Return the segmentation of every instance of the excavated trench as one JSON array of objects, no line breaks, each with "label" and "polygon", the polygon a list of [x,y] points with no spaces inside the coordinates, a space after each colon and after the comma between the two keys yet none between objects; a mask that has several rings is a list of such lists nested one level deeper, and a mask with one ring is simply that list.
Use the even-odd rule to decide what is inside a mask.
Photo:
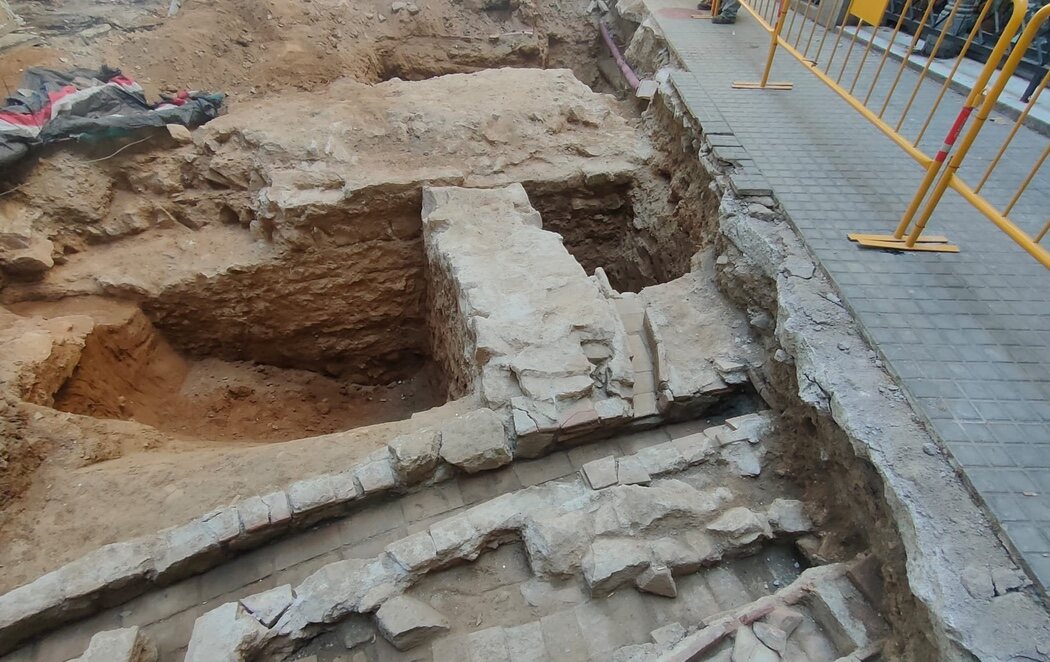
[{"label": "excavated trench", "polygon": [[[313,209],[311,237],[258,261],[178,281],[146,295],[74,297],[45,301],[28,297],[8,307],[23,317],[57,318],[79,315],[91,320],[71,356],[25,392],[25,400],[75,414],[140,422],[180,438],[213,441],[285,441],[404,419],[470,393],[470,384],[450,356],[447,321],[437,314],[422,238],[420,187],[413,185],[393,194],[352,202],[352,208]],[[694,269],[694,255],[715,243],[719,197],[711,188],[712,176],[700,167],[679,168],[696,150],[656,108],[642,119],[625,103],[621,111],[655,148],[647,164],[628,176],[522,181],[531,203],[589,275],[601,269],[617,292],[632,292],[677,279]],[[807,535],[809,548],[785,546],[774,551],[788,570],[781,578],[763,569],[748,589],[757,596],[771,593],[770,582],[793,582],[809,563],[843,560],[874,546],[861,532],[871,522],[886,541],[877,546],[893,593],[894,625],[906,621],[916,608],[906,600],[907,588],[893,524],[878,505],[874,481],[839,451],[832,453],[831,470],[825,452],[846,445],[826,422],[815,426],[793,397],[797,387],[780,367],[780,383],[773,384],[795,445],[778,457],[777,479],[789,482],[816,464],[841,477],[828,486],[803,485],[806,497],[821,508],[819,543]],[[578,58],[579,43],[540,42],[525,32],[497,38],[419,36],[407,42],[379,39],[373,58],[377,79],[418,81],[501,66],[541,67]],[[465,564],[420,585],[414,594],[456,614],[456,629],[474,628],[467,606],[478,604],[478,595],[448,586],[479,583]],[[224,223],[249,225],[271,240],[282,230],[273,219],[246,218],[242,191],[231,192],[227,205],[218,185],[209,194]],[[518,624],[524,591],[486,593],[481,603],[499,622]],[[762,310],[770,321],[776,313],[769,282],[734,298],[750,314]],[[707,411],[751,412],[759,407],[753,389],[747,384]],[[517,546],[500,550],[509,561],[491,572],[526,575],[522,551]],[[849,488],[849,482],[863,483],[860,516],[832,492]],[[778,496],[776,488],[750,487],[749,497],[767,501]],[[336,640],[331,632],[317,639],[302,654],[320,651]],[[588,85],[597,91],[619,86],[599,79],[596,63]],[[746,580],[748,559],[725,563]],[[930,644],[921,640],[910,645],[925,654]],[[756,386],[768,402],[770,384]],[[920,621],[911,632],[918,638],[926,622]],[[436,49],[447,55],[437,62],[430,56]],[[725,290],[741,289],[740,283],[722,284]],[[770,356],[776,344],[763,337]]]},{"label": "excavated trench", "polygon": [[[75,314],[92,318],[93,326],[67,379],[55,388],[35,388],[28,400],[71,413],[141,422],[182,438],[224,441],[282,441],[401,419],[469,393],[468,383],[450,384],[448,361],[434,360],[434,348],[446,334],[428,310],[428,285],[416,196],[410,195],[393,206],[371,206],[340,222],[374,238],[343,245],[337,230],[307,250],[295,250],[255,267],[232,269],[218,276],[179,283],[137,304],[100,297],[14,304],[12,310],[24,316],[50,318]],[[589,275],[601,266],[615,290],[630,292],[670,279],[652,259],[656,243],[636,227],[633,200],[641,196],[637,182],[560,188],[548,182],[528,187],[546,229],[557,232]]]}]

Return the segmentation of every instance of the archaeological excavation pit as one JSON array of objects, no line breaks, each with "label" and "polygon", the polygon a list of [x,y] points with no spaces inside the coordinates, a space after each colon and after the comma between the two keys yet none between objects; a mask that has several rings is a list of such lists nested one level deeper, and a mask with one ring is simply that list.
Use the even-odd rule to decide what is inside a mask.
[{"label": "archaeological excavation pit", "polygon": [[[642,2],[242,2],[186,3],[168,20],[104,36],[105,55],[129,58],[146,86],[194,83],[231,92],[227,112],[183,136],[162,129],[116,153],[75,143],[43,150],[15,174],[0,201],[0,436],[0,662],[64,662],[113,645],[141,652],[105,662],[166,662],[588,661],[785,661],[993,659],[961,630],[1007,623],[1034,641],[1042,626],[1015,617],[1030,588],[981,526],[975,509],[885,373],[835,292],[797,240],[780,204],[732,159],[731,135],[710,136],[678,95],[673,58]],[[958,529],[960,537],[987,564],[944,586],[929,532]],[[599,19],[607,26],[654,96],[636,97],[599,33]],[[914,471],[903,484],[885,459],[901,448]],[[164,49],[192,32],[199,49]],[[936,505],[906,495],[937,488]]]},{"label": "archaeological excavation pit", "polygon": [[[69,344],[78,352],[71,367],[66,355],[62,365],[43,365],[28,400],[74,414],[139,422],[184,439],[224,441],[280,441],[330,433],[401,419],[446,402],[447,386],[439,368],[428,358],[426,339],[406,338],[391,324],[383,335],[403,337],[404,344],[372,354],[368,342],[359,340],[352,350],[330,353],[312,351],[304,355],[290,343],[284,343],[280,352],[253,352],[253,347],[276,343],[269,330],[253,324],[233,331],[233,341],[216,338],[215,344],[176,345],[135,304],[91,297],[79,300],[12,306],[21,315],[63,320],[77,314],[77,326],[85,328],[84,335]],[[186,312],[203,338],[224,332],[220,326],[209,333],[202,328],[207,315],[190,309]],[[296,320],[304,320],[310,311],[298,307]],[[365,335],[343,330],[346,337]]]}]

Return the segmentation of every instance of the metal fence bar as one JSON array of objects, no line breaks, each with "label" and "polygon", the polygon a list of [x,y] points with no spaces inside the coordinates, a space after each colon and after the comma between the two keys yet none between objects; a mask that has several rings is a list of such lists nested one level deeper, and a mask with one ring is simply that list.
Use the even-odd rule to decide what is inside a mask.
[{"label": "metal fence bar", "polygon": [[884,115],[899,83],[908,64],[908,56],[913,52],[922,32],[922,28],[928,19],[934,5],[934,2],[928,2],[918,28],[915,32],[907,49],[902,59],[894,80],[879,112],[877,116],[881,119]]},{"label": "metal fence bar", "polygon": [[988,180],[991,174],[996,167],[1010,145],[1019,129],[1026,119],[1030,112],[1037,102],[1040,95],[1050,81],[1050,71],[1048,71],[1031,97],[1020,115],[1015,122],[996,155],[989,164],[986,169],[977,185],[974,189],[975,193],[979,193]]},{"label": "metal fence bar", "polygon": [[1050,143],[1049,141],[1040,157],[1032,167],[1020,186],[1018,188],[1010,201],[1003,210],[1002,213],[1005,217],[1010,213],[1034,177],[1050,154]]},{"label": "metal fence bar", "polygon": [[895,128],[899,132],[917,96],[923,82],[926,79],[929,69],[937,55],[953,19],[961,3],[955,2],[935,42],[930,54],[927,58],[918,80],[901,115]]},{"label": "metal fence bar", "polygon": [[[817,29],[820,25],[821,11],[823,10],[824,4],[828,4],[830,7],[830,3],[825,3],[818,6],[817,13],[813,20],[813,24],[803,52],[808,55],[808,52],[811,45]],[[827,31],[825,28],[825,35]]]},{"label": "metal fence bar", "polygon": [[854,31],[847,51],[845,56],[838,76],[836,79],[836,84],[840,84],[842,77],[845,73],[845,71],[859,35],[859,28],[863,25],[863,21],[859,22]]},{"label": "metal fence bar", "polygon": [[[958,151],[953,155],[939,179],[909,235],[906,243],[910,247],[914,245],[949,186],[959,192],[1014,240],[1050,269],[1050,253],[1036,243],[1001,212],[997,210],[978,194],[961,182],[956,174],[1024,54],[1050,14],[1050,4],[1037,11],[1023,31],[990,91],[984,96],[975,120],[963,138]],[[1024,18],[1026,0],[1014,0],[1014,11],[985,68],[993,67],[1001,58]],[[1042,157],[1025,182],[1029,181],[1050,151],[1049,143]],[[980,91],[987,82],[986,78],[975,87],[971,97],[980,97]],[[1022,194],[1027,183],[1018,191]],[[917,195],[926,193],[921,190]]]},{"label": "metal fence bar", "polygon": [[888,59],[894,44],[902,26],[904,18],[911,5],[912,0],[907,0],[901,12],[895,25],[887,46],[884,52],[874,76],[871,84],[864,98],[863,103],[867,105],[879,79],[883,70],[885,64]]},{"label": "metal fence bar", "polygon": [[918,145],[929,126],[944,96],[969,49],[980,30],[981,25],[985,18],[992,4],[991,0],[987,0],[983,3],[983,7],[961,50],[956,58],[954,65],[945,79],[924,123],[912,144]]}]

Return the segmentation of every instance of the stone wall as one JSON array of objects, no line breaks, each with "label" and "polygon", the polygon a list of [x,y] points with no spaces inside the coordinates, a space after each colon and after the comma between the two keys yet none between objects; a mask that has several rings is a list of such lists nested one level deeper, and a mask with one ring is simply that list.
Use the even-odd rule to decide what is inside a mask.
[{"label": "stone wall", "polygon": [[477,388],[488,407],[513,411],[519,454],[534,455],[550,444],[559,428],[597,426],[603,422],[630,418],[633,380],[626,331],[612,303],[565,248],[559,235],[541,229],[541,220],[520,184],[498,189],[425,188],[423,206],[424,242],[431,275],[437,292],[449,292],[434,303],[448,308],[433,314],[457,327],[435,332],[450,335],[437,341],[451,374],[467,375],[472,364],[478,373]]}]

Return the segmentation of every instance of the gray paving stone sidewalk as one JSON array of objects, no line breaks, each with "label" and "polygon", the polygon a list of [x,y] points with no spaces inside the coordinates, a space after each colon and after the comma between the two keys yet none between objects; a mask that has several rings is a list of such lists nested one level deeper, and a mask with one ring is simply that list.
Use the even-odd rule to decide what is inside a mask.
[{"label": "gray paving stone sidewalk", "polygon": [[[806,243],[841,292],[866,333],[960,467],[1044,591],[1050,584],[1050,283],[1045,269],[952,192],[947,196],[928,227],[949,237],[963,249],[959,255],[881,252],[860,249],[845,238],[848,231],[890,232],[917,186],[921,171],[917,164],[786,52],[779,53],[772,78],[795,83],[790,92],[732,90],[732,81],[759,79],[769,36],[745,10],[734,27],[689,18],[691,4],[672,0],[645,0],[673,50],[689,71],[674,74],[672,81],[709,133],[733,133],[769,182]],[[1004,183],[986,190],[991,199],[1002,203],[1046,144],[1046,138],[1022,128],[1010,153],[1018,157],[1001,165]],[[1042,226],[1050,206],[1050,187],[1044,174],[1036,178],[1012,217],[1032,233]],[[973,184],[1010,123],[989,124],[961,173]],[[921,143],[929,154],[943,138],[950,117],[937,117]],[[905,135],[915,135],[926,113],[917,113],[904,124]],[[939,84],[921,86],[916,107],[937,94]],[[895,122],[908,95],[892,100],[887,116]],[[949,91],[945,108],[959,108],[963,97]],[[908,93],[919,79],[909,70],[903,78]]]}]

